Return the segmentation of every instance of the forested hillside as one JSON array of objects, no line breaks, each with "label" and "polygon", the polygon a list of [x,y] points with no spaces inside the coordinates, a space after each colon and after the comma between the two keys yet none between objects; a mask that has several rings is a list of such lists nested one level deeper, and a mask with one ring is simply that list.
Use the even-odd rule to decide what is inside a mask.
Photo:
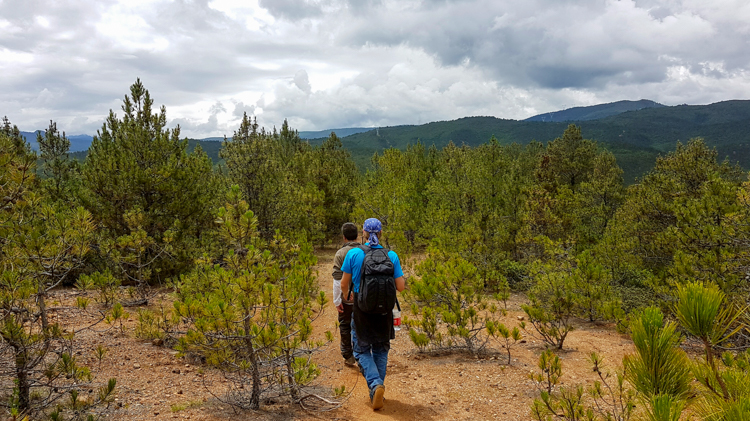
[{"label": "forested hillside", "polygon": [[[727,101],[704,106],[657,107],[626,112],[602,119],[577,122],[586,137],[597,141],[604,148],[612,152],[623,170],[626,183],[630,184],[652,168],[658,155],[672,151],[677,141],[686,142],[692,138],[701,137],[711,147],[716,147],[720,159],[726,158],[741,165],[746,169],[750,169],[750,133],[746,129],[750,116],[750,101]],[[404,150],[406,146],[417,142],[442,148],[451,141],[458,145],[476,146],[486,142],[493,136],[502,144],[507,145],[513,143],[526,144],[533,140],[544,143],[552,140],[565,130],[568,122],[549,122],[505,120],[492,117],[469,117],[456,120],[430,123],[419,126],[406,126],[386,127],[345,137],[342,141],[360,168],[366,168],[373,153],[392,147]],[[313,140],[312,145],[322,141]]]},{"label": "forested hillside", "polygon": [[637,101],[630,101],[624,100],[611,103],[601,104],[590,106],[575,107],[563,110],[550,112],[541,114],[525,119],[524,121],[556,122],[567,122],[593,120],[601,119],[623,113],[629,111],[635,111],[647,108],[664,107],[664,105],[646,99]]},{"label": "forested hillside", "polygon": [[318,131],[300,131],[299,135],[302,139],[306,139],[327,138],[333,131],[339,137],[343,137],[372,130],[372,128],[342,128],[340,129],[334,129]]},{"label": "forested hillside", "polygon": [[[339,243],[342,223],[376,217],[383,223],[381,241],[401,256],[407,280],[402,300],[406,333],[420,359],[460,354],[470,356],[467,366],[487,357],[510,370],[519,346],[539,357],[538,368],[519,367],[538,393],[525,413],[538,420],[612,420],[747,419],[750,415],[750,339],[747,308],[750,301],[750,184],[746,170],[722,159],[726,152],[745,157],[748,134],[737,130],[750,111],[750,102],[726,102],[706,107],[652,108],[583,124],[519,122],[478,117],[418,126],[386,128],[341,139],[335,135],[311,145],[286,123],[268,132],[247,114],[227,141],[200,144],[181,138],[179,128],[167,128],[166,108],[158,108],[140,79],[132,85],[118,114],[111,110],[85,157],[71,159],[70,142],[53,122],[38,138],[38,155],[7,118],[0,129],[0,264],[0,408],[12,419],[99,419],[128,410],[129,403],[114,405],[119,380],[98,378],[107,350],[100,345],[84,355],[77,346],[81,337],[136,337],[197,363],[204,392],[237,411],[277,410],[284,405],[331,412],[346,403],[349,385],[321,384],[316,380],[333,367],[320,363],[321,353],[334,347],[335,335],[315,321],[333,308],[320,285],[330,286],[330,272],[316,270],[320,247]],[[580,356],[569,345],[570,332],[592,322],[608,327],[608,334],[627,334],[633,351],[604,370],[601,355]],[[656,162],[635,184],[626,186],[619,156],[648,144]],[[591,362],[590,378],[561,380],[561,353]],[[521,301],[517,318],[507,318],[511,292]],[[371,167],[362,174],[352,156],[371,158]],[[85,315],[87,323],[72,327],[68,314]],[[53,293],[68,288],[74,291],[63,303]],[[151,307],[157,296],[167,297],[168,306]],[[693,349],[689,354],[679,346],[688,339]],[[222,381],[205,383],[205,372]],[[618,143],[599,140],[616,133]],[[700,131],[707,140],[686,139]]]}]

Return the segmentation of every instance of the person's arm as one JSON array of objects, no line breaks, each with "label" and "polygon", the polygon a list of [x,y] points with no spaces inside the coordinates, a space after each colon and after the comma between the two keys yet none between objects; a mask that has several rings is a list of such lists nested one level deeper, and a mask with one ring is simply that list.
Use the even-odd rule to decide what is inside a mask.
[{"label": "person's arm", "polygon": [[347,273],[344,271],[341,281],[341,287],[342,293],[344,298],[348,301],[350,300],[349,293],[349,289],[352,277],[352,273]]},{"label": "person's arm", "polygon": [[395,278],[395,282],[396,288],[398,292],[402,292],[405,288],[405,279],[403,276],[399,276],[401,277]]},{"label": "person's arm", "polygon": [[402,292],[405,288],[405,280],[404,276],[403,271],[400,264],[400,260],[397,254],[393,251],[389,251],[388,255],[394,265],[394,276],[395,280],[396,288],[398,292]]},{"label": "person's arm", "polygon": [[339,313],[343,313],[344,310],[342,301],[341,280],[343,273],[341,269],[345,258],[346,253],[343,248],[337,251],[334,257],[333,272],[332,274],[333,278],[333,301],[334,305]]},{"label": "person's arm", "polygon": [[333,281],[333,303],[339,312],[343,312],[343,306],[341,298],[341,281],[334,278]]}]

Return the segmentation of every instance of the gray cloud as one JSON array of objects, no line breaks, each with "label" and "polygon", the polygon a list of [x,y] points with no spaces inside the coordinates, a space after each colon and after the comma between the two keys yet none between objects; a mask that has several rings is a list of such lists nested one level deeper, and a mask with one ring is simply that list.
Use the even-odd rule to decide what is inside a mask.
[{"label": "gray cloud", "polygon": [[256,106],[252,105],[247,105],[242,102],[237,102],[232,113],[233,117],[238,118],[242,118],[245,114],[250,115],[255,115]]},{"label": "gray cloud", "polygon": [[221,102],[216,102],[208,108],[208,120],[204,123],[198,122],[194,120],[183,118],[177,118],[170,121],[174,125],[179,125],[181,130],[181,134],[190,133],[191,137],[208,137],[220,130],[218,119],[218,115],[221,113],[226,112],[226,109]]},{"label": "gray cloud", "polygon": [[306,18],[317,17],[321,15],[322,11],[320,6],[317,2],[308,0],[259,0],[260,6],[267,9],[272,14],[277,17],[289,19],[295,21]]},{"label": "gray cloud", "polygon": [[304,70],[299,70],[294,76],[293,81],[294,85],[303,92],[310,95],[311,90],[311,86],[309,80],[308,73]]},{"label": "gray cloud", "polygon": [[304,130],[351,126],[410,124],[473,115],[492,115],[515,119],[556,109],[624,99],[648,98],[668,104],[713,102],[725,99],[750,97],[750,4],[737,0],[713,2],[638,0],[529,0],[525,2],[506,0],[259,0],[258,4],[237,0],[160,0],[150,3],[109,0],[0,0],[0,112],[27,131],[45,127],[52,118],[69,134],[95,133],[111,108],[119,113],[121,100],[137,77],[141,78],[158,104],[166,104],[171,124],[180,124],[186,136],[231,135],[243,113],[256,114],[266,126],[279,125],[286,117],[294,127]]},{"label": "gray cloud", "polygon": [[[670,65],[662,56],[676,57],[683,65],[694,66],[706,61],[724,61],[732,68],[747,68],[750,58],[743,37],[746,25],[729,9],[721,10],[707,5],[704,10],[690,10],[687,2],[674,2],[672,9],[643,7],[632,1],[591,1],[579,2],[532,0],[521,4],[511,1],[478,0],[458,2],[446,1],[423,3],[396,15],[380,11],[349,24],[339,41],[351,46],[374,44],[392,46],[406,44],[433,54],[445,65],[457,65],[467,61],[493,71],[496,80],[522,86],[550,88],[599,88],[609,83],[623,84],[644,83],[663,80]],[[730,25],[720,24],[727,19],[732,21]],[[744,5],[744,17],[750,17]]]}]

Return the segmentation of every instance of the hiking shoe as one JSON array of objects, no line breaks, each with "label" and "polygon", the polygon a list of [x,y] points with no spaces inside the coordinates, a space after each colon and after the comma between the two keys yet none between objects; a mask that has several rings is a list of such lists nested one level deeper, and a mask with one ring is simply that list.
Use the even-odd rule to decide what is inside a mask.
[{"label": "hiking shoe", "polygon": [[371,401],[373,410],[378,410],[384,407],[384,396],[385,388],[382,384],[375,387],[371,397]]},{"label": "hiking shoe", "polygon": [[345,359],[345,365],[351,367],[353,367],[357,365],[358,363],[354,356],[351,356]]}]

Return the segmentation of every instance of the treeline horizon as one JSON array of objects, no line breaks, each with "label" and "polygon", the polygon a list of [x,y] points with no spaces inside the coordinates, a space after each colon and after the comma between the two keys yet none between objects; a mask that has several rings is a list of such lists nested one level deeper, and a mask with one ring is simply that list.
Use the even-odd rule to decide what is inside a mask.
[{"label": "treeline horizon", "polygon": [[[476,147],[488,141],[494,136],[503,146],[514,143],[523,144],[536,140],[545,144],[560,135],[570,123],[579,125],[588,138],[598,140],[599,146],[612,152],[622,170],[626,186],[635,183],[653,168],[657,157],[674,151],[676,143],[698,137],[704,138],[707,145],[716,148],[720,160],[727,159],[750,171],[750,140],[743,124],[750,116],[750,101],[724,101],[710,105],[680,106],[640,109],[583,121],[563,122],[543,122],[506,120],[493,117],[467,117],[449,121],[439,121],[416,126],[408,125],[388,127],[346,135],[337,134],[362,174],[370,167],[372,155],[392,147],[404,150],[410,145],[420,143],[442,149],[451,141],[455,144]],[[220,163],[221,138],[209,140],[188,138],[189,145],[193,149],[198,143],[215,164]],[[598,109],[612,104],[603,104],[585,108],[592,113],[610,111]],[[327,137],[303,140],[318,147]],[[80,160],[85,159],[86,151],[70,154]]]}]

